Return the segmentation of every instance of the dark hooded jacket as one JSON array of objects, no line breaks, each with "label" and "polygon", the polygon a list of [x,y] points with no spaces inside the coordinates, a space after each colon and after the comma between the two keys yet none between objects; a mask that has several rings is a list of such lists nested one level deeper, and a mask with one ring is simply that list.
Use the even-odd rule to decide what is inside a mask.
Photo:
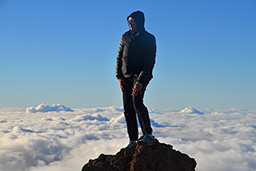
[{"label": "dark hooded jacket", "polygon": [[143,12],[137,11],[127,17],[127,20],[130,16],[135,20],[137,27],[138,31],[139,32],[135,33],[130,30],[123,34],[120,43],[116,64],[116,76],[118,79],[123,77],[128,78],[132,78],[130,77],[136,76],[139,82],[143,84],[149,81],[152,77],[152,71],[155,63],[156,49],[156,44],[155,37],[151,34],[146,31],[144,27],[144,23],[145,21]]}]

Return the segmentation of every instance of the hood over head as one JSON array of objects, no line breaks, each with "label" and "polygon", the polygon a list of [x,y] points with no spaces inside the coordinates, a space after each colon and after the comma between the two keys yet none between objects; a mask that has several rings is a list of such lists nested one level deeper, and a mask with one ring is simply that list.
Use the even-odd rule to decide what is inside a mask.
[{"label": "hood over head", "polygon": [[127,20],[131,17],[135,20],[137,27],[139,30],[144,29],[145,20],[144,13],[140,11],[136,11],[132,13],[127,17]]}]

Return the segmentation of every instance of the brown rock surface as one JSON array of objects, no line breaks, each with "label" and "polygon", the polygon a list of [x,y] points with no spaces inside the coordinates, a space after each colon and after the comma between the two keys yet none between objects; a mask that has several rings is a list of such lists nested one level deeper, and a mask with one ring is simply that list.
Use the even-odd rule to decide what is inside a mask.
[{"label": "brown rock surface", "polygon": [[115,155],[107,155],[101,154],[98,158],[94,160],[90,160],[82,169],[82,171],[195,171],[196,163],[195,159],[191,158],[187,155],[173,149],[171,145],[169,145],[157,142],[155,146],[149,147],[141,145],[134,144],[128,148],[122,149]]}]

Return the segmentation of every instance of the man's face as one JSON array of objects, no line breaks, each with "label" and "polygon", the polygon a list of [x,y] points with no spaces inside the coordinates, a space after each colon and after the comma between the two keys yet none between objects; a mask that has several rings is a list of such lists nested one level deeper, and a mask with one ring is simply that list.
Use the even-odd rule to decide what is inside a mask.
[{"label": "man's face", "polygon": [[128,24],[131,31],[136,31],[137,30],[137,26],[135,20],[131,17],[129,17],[128,20]]}]

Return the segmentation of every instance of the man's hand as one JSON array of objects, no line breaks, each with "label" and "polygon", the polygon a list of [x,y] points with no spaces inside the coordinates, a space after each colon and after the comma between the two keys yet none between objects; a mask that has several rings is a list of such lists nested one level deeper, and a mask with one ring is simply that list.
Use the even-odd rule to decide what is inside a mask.
[{"label": "man's hand", "polygon": [[138,81],[137,81],[134,86],[133,89],[132,96],[137,96],[139,92],[141,94],[143,84]]},{"label": "man's hand", "polygon": [[120,86],[121,90],[124,91],[124,86],[125,84],[123,80],[122,79],[118,79]]}]

